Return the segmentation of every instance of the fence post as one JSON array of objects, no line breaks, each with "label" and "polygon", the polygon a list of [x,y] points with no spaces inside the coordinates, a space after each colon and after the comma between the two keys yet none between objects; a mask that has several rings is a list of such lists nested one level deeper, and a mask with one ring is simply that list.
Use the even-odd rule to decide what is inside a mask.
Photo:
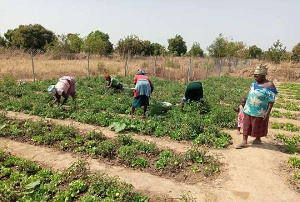
[{"label": "fence post", "polygon": [[190,76],[191,66],[192,60],[190,56],[188,71],[187,72],[187,80],[189,83],[190,80]]},{"label": "fence post", "polygon": [[88,52],[88,59],[87,72],[89,78],[90,76],[90,52]]},{"label": "fence post", "polygon": [[221,74],[222,68],[221,70],[222,66],[222,59],[220,59],[219,62],[219,76],[221,76]]},{"label": "fence post", "polygon": [[32,68],[33,78],[34,83],[35,81],[35,76],[34,63],[33,54],[32,49],[30,53],[31,55],[31,62]]},{"label": "fence post", "polygon": [[156,70],[157,60],[157,56],[154,56],[154,76],[156,76]]},{"label": "fence post", "polygon": [[128,54],[126,54],[125,57],[125,64],[124,68],[125,72],[125,78],[127,75],[127,66]]}]

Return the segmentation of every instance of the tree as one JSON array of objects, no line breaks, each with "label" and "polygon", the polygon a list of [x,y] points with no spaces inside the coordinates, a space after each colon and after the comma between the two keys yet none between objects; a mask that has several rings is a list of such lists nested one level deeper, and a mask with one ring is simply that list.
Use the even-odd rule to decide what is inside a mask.
[{"label": "tree", "polygon": [[14,30],[10,29],[4,34],[4,36],[6,40],[6,46],[9,47],[11,46],[12,40],[12,34]]},{"label": "tree", "polygon": [[6,42],[4,38],[5,37],[0,36],[0,46],[6,47],[4,46],[6,46]]},{"label": "tree", "polygon": [[141,44],[142,46],[141,51],[141,55],[144,56],[149,56],[154,54],[154,50],[152,45],[151,47],[151,42],[147,40],[140,42],[143,44]]},{"label": "tree", "polygon": [[160,55],[161,55],[162,52],[161,51],[163,46],[161,44],[157,43],[152,43],[151,46],[153,51],[153,55],[157,55],[155,56]]},{"label": "tree", "polygon": [[219,34],[219,35],[216,39],[207,49],[210,55],[210,56],[215,57],[226,57],[227,55],[227,44],[229,43],[227,39],[222,36],[222,34]]},{"label": "tree", "polygon": [[168,45],[169,43],[168,48],[169,52],[176,56],[179,56],[186,53],[187,49],[186,43],[180,35],[176,35],[175,38],[168,39]]},{"label": "tree", "polygon": [[262,49],[259,48],[255,45],[251,46],[249,48],[249,57],[252,59],[259,59],[262,55],[263,51],[262,53]]},{"label": "tree", "polygon": [[125,54],[136,55],[140,54],[142,49],[143,45],[142,41],[135,35],[130,35],[124,38],[125,39],[120,39],[117,44],[116,51],[120,53],[119,54],[124,56]]},{"label": "tree", "polygon": [[109,35],[98,30],[94,32],[91,32],[86,38],[83,43],[82,48],[85,52],[88,52],[96,54],[104,55],[108,55],[112,53],[113,51],[113,46],[111,42],[109,40]]},{"label": "tree", "polygon": [[68,41],[69,45],[69,51],[73,53],[79,53],[82,45],[83,44],[83,40],[79,37],[79,34],[75,34],[69,33],[67,36]]},{"label": "tree", "polygon": [[12,31],[8,30],[5,35],[6,38],[9,42],[11,46],[13,46],[17,47],[21,49],[41,49],[43,50],[46,44],[49,44],[53,42],[55,38],[55,36],[53,32],[44,28],[44,27],[38,24],[30,24],[28,25],[21,25],[17,28]]},{"label": "tree", "polygon": [[283,44],[278,40],[275,42],[274,42],[272,46],[266,51],[264,55],[265,59],[266,59],[275,63],[279,63],[280,61],[285,60],[286,54],[286,47],[283,47]]},{"label": "tree", "polygon": [[195,42],[195,44],[194,42],[189,52],[190,55],[194,57],[203,57],[204,52],[203,51],[201,48],[199,43]]},{"label": "tree", "polygon": [[292,50],[292,55],[291,59],[295,62],[300,62],[300,43],[298,43]]}]

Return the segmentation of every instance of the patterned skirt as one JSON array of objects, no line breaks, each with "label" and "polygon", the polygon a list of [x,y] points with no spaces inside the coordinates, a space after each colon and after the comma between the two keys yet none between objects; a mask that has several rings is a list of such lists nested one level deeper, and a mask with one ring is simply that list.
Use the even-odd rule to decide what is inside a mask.
[{"label": "patterned skirt", "polygon": [[268,124],[269,120],[267,119],[265,120],[261,117],[255,117],[248,115],[245,112],[244,114],[244,118],[243,131],[243,135],[248,136],[256,137],[257,138],[266,136],[268,132]]}]

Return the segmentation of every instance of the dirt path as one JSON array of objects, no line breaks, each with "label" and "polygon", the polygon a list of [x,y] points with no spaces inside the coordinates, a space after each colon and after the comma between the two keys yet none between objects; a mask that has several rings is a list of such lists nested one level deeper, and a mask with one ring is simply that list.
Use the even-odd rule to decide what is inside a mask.
[{"label": "dirt path", "polygon": [[[123,180],[134,185],[137,190],[141,190],[144,193],[149,191],[149,194],[165,196],[175,201],[184,193],[190,191],[191,195],[199,201],[281,201],[296,202],[300,198],[300,194],[293,190],[286,179],[286,175],[282,170],[281,165],[287,161],[290,156],[279,151],[276,145],[272,144],[272,139],[269,135],[268,139],[264,137],[262,145],[253,145],[241,150],[235,150],[232,144],[229,149],[219,150],[213,150],[212,152],[222,153],[220,160],[226,164],[224,174],[218,179],[208,184],[201,183],[190,185],[183,183],[179,183],[146,173],[127,169],[123,167],[110,166],[93,159],[87,159],[90,164],[91,170],[95,172],[104,172],[112,176],[118,175]],[[58,151],[54,149],[35,146],[6,139],[0,139],[0,146],[6,146],[14,155],[37,161],[39,163],[58,169],[64,169],[76,161],[79,157],[70,153]],[[173,148],[177,151],[183,151],[187,149],[189,145],[159,138],[154,138],[155,142],[165,142],[163,146]],[[87,124],[78,124],[83,130],[104,130],[104,133],[110,132],[112,137],[117,135],[105,128],[93,126]],[[233,138],[234,145],[239,143],[242,139],[242,135],[236,135],[235,131],[227,130]],[[72,124],[77,127],[78,123],[70,120],[55,120],[51,119],[54,123],[65,124]],[[13,117],[17,115],[17,118],[29,118],[33,116],[17,113],[9,112],[8,116]],[[42,118],[34,116],[34,120]],[[147,136],[140,136],[144,138],[151,138]],[[141,137],[136,134],[135,137]]]}]

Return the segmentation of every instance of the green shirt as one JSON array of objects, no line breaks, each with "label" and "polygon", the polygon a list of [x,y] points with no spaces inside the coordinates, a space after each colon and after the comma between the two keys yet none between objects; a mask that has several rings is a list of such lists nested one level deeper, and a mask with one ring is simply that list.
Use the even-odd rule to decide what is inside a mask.
[{"label": "green shirt", "polygon": [[115,78],[111,78],[112,87],[113,86],[115,86],[119,84],[119,80]]},{"label": "green shirt", "polygon": [[200,100],[198,99],[203,98],[203,90],[202,83],[200,82],[193,82],[189,83],[185,92],[185,96],[187,99],[196,100]]}]

